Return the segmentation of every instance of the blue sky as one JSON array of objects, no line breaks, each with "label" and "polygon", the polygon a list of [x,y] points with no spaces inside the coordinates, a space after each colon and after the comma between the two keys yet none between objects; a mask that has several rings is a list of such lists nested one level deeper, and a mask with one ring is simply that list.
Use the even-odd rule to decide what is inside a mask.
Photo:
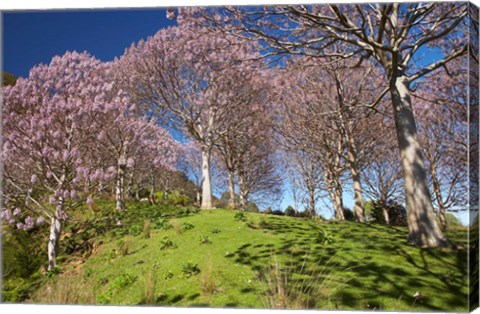
[{"label": "blue sky", "polygon": [[[3,51],[2,56],[3,70],[11,73],[17,76],[26,77],[29,71],[34,65],[42,63],[49,63],[53,56],[63,54],[67,51],[86,51],[103,61],[108,61],[123,54],[124,50],[133,43],[156,33],[160,28],[175,25],[175,21],[167,20],[165,9],[127,9],[89,10],[85,9],[73,11],[62,10],[56,11],[31,11],[3,12],[2,26],[3,36]],[[281,210],[293,204],[292,196],[287,187],[280,206]],[[325,206],[331,202],[321,202],[317,205],[324,209],[319,213],[329,218],[333,213]],[[353,196],[348,191],[344,196],[344,206],[353,208]],[[439,57],[438,53],[430,51],[424,61],[429,63],[434,59]],[[464,223],[469,220],[467,214],[463,213],[459,217]],[[179,138],[178,132],[174,137]]]},{"label": "blue sky", "polygon": [[100,10],[67,11],[45,11],[13,12],[3,13],[3,70],[22,77],[28,76],[29,69],[33,66],[40,63],[49,63],[53,56],[64,54],[67,50],[71,51],[75,50],[81,52],[86,50],[101,60],[106,61],[112,60],[116,56],[120,56],[131,43],[155,34],[160,28],[175,24],[175,21],[167,20],[164,9]]}]

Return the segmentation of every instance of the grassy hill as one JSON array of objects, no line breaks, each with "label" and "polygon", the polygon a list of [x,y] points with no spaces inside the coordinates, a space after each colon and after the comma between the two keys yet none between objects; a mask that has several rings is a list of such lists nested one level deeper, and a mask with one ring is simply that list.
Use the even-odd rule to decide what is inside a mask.
[{"label": "grassy hill", "polygon": [[[467,311],[467,249],[420,249],[406,244],[407,229],[371,224],[324,222],[255,213],[240,214],[235,211],[221,209],[198,211],[187,208],[169,211],[142,204],[137,204],[124,213],[117,214],[107,206],[104,210],[111,211],[115,227],[98,224],[88,236],[89,249],[82,256],[79,240],[75,240],[71,228],[62,242],[74,246],[73,253],[64,255],[60,274],[50,276],[32,293],[28,302],[67,304],[92,304],[186,306],[277,308],[360,309],[370,309],[404,311],[434,310],[449,311]],[[466,245],[466,230],[456,230],[448,235],[461,245]],[[418,290],[423,297],[413,298]],[[80,225],[72,229],[79,234]]]}]

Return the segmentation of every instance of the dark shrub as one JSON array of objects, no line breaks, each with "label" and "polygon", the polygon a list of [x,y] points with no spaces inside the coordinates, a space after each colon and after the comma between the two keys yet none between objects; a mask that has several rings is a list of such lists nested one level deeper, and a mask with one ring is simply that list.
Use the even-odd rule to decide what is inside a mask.
[{"label": "dark shrub", "polygon": [[294,217],[296,216],[296,212],[294,208],[292,206],[288,206],[285,210],[284,214],[287,216]]}]

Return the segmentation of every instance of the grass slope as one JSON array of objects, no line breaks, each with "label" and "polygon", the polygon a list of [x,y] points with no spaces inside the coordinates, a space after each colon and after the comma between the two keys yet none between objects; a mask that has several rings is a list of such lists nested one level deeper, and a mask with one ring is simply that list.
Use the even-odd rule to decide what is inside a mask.
[{"label": "grass slope", "polygon": [[[107,234],[98,237],[100,245],[82,266],[71,262],[61,267],[65,273],[52,278],[32,296],[31,301],[39,303],[84,303],[126,305],[149,304],[172,306],[248,307],[256,308],[275,307],[333,309],[371,309],[405,311],[435,310],[448,311],[467,311],[467,249],[420,249],[406,244],[407,229],[370,224],[317,222],[295,218],[250,213],[246,213],[246,221],[234,220],[236,211],[217,209],[199,212],[168,220],[174,228],[151,231],[151,237],[146,239],[144,234],[123,236]],[[460,230],[450,234],[459,244],[465,245],[466,231]],[[168,242],[165,237],[174,243],[174,247],[160,249]],[[413,296],[418,290],[424,297],[415,300]]]}]

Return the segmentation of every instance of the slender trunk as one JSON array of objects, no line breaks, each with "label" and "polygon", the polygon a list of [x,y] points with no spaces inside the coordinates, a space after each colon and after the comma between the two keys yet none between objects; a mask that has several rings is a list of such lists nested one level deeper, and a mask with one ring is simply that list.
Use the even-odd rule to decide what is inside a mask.
[{"label": "slender trunk", "polygon": [[390,225],[390,218],[389,216],[387,204],[386,197],[382,197],[380,200],[380,203],[382,207],[382,210],[384,218],[386,225]]},{"label": "slender trunk", "polygon": [[155,198],[155,194],[154,196],[155,190],[155,180],[156,179],[152,178],[151,182],[150,195],[149,193],[150,202],[152,205],[156,203]]},{"label": "slender trunk", "polygon": [[344,209],[343,204],[342,193],[342,189],[341,184],[338,179],[336,179],[334,191],[334,205],[336,213],[336,218],[341,221],[345,220]]},{"label": "slender trunk", "polygon": [[64,209],[64,202],[63,198],[59,198],[58,203],[56,207],[55,213],[51,221],[50,232],[48,246],[48,269],[49,271],[56,267],[56,259],[58,254],[59,246],[59,242],[62,229],[62,222],[61,220],[63,215]]},{"label": "slender trunk", "polygon": [[356,150],[354,139],[349,135],[347,135],[347,155],[350,167],[350,170],[352,178],[354,190],[354,211],[357,221],[361,222],[365,222],[365,218],[363,202],[363,198],[362,193],[363,195],[360,173],[358,170]]},{"label": "slender trunk", "polygon": [[115,188],[116,209],[118,211],[124,211],[125,209],[124,187],[125,166],[121,164],[120,164],[117,169],[116,190]]},{"label": "slender trunk", "polygon": [[140,189],[137,187],[135,191],[135,200],[138,201],[140,200],[140,196],[139,193]]},{"label": "slender trunk", "polygon": [[442,230],[446,231],[448,226],[447,222],[446,217],[446,212],[445,205],[444,205],[441,193],[440,183],[439,181],[435,163],[431,161],[430,168],[432,178],[433,188],[437,202],[438,210],[438,216],[441,224]]},{"label": "slender trunk", "polygon": [[351,132],[349,117],[347,112],[345,112],[345,106],[343,94],[344,89],[337,75],[335,75],[336,84],[337,86],[338,100],[340,109],[339,112],[339,116],[344,135],[347,148],[347,157],[350,167],[350,172],[351,172],[354,190],[354,213],[357,221],[361,222],[365,222],[365,217],[364,212],[362,191],[362,187],[360,179],[360,174],[358,170],[357,163],[357,152],[355,142]]},{"label": "slender trunk", "polygon": [[314,187],[309,187],[309,208],[311,218],[316,216],[315,205],[315,191]]},{"label": "slender trunk", "polygon": [[202,194],[201,209],[208,209],[212,208],[212,198],[211,185],[210,162],[210,157],[211,153],[210,148],[202,147]]},{"label": "slender trunk", "polygon": [[332,179],[333,175],[331,171],[328,171],[328,175],[326,172],[325,177],[327,191],[330,197],[330,199],[333,205],[335,214],[335,219],[340,220],[345,220],[345,216],[344,216],[342,196],[341,189],[336,182],[338,180]]},{"label": "slender trunk", "polygon": [[240,173],[239,178],[239,187],[240,193],[239,197],[240,201],[240,207],[242,211],[245,211],[247,203],[248,193],[248,192],[245,188],[244,179],[242,175]]},{"label": "slender trunk", "polygon": [[228,175],[228,179],[229,197],[229,202],[228,207],[231,208],[235,208],[235,199],[234,180],[234,173],[233,171],[229,171]]},{"label": "slender trunk", "polygon": [[409,243],[423,247],[429,247],[448,246],[449,244],[436,222],[430,193],[428,188],[424,162],[419,143],[416,136],[417,132],[411,102],[409,90],[409,82],[407,78],[403,76],[393,77],[390,82],[390,87],[392,102],[394,109],[394,116],[397,136],[400,152],[400,156],[404,177],[405,196],[407,208],[407,219],[409,231]]}]

